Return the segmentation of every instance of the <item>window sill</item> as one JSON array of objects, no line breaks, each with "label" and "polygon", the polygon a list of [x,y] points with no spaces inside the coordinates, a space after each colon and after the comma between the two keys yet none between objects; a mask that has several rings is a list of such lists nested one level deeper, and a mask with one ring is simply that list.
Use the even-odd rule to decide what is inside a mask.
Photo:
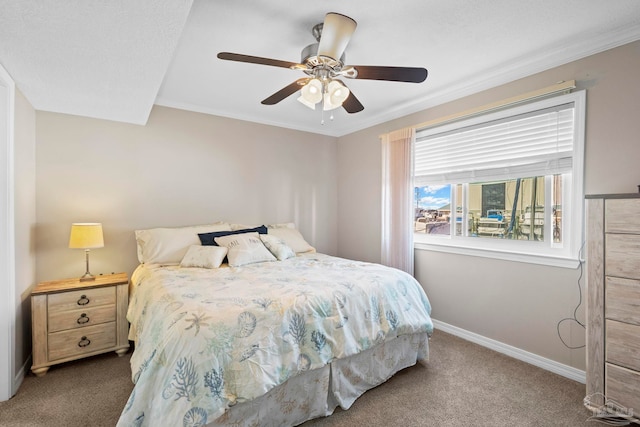
[{"label": "window sill", "polygon": [[504,251],[488,248],[480,248],[459,246],[448,244],[414,242],[414,249],[419,250],[432,251],[496,259],[533,264],[564,268],[575,269],[580,265],[580,260],[575,258],[536,254],[521,253],[510,251]]}]

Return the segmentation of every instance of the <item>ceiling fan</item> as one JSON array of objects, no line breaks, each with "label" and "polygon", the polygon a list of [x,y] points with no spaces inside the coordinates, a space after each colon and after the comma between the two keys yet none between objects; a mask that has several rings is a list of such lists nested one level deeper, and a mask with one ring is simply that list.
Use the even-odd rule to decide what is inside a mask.
[{"label": "ceiling fan", "polygon": [[316,105],[321,103],[323,110],[332,110],[341,106],[349,113],[357,113],[365,108],[339,77],[358,79],[421,83],[426,79],[428,73],[425,68],[407,67],[345,65],[345,50],[357,24],[355,20],[342,14],[332,12],[326,14],[324,22],[314,26],[312,32],[317,41],[303,49],[301,63],[292,62],[228,52],[221,52],[216,55],[219,59],[265,65],[303,71],[308,76],[299,79],[276,92],[262,101],[263,105],[274,105],[300,90],[301,95],[297,100],[314,110]]}]

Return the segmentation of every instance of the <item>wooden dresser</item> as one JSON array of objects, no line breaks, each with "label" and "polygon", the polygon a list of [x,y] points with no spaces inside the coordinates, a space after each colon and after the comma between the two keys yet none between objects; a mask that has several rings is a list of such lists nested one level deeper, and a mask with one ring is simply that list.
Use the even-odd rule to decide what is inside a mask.
[{"label": "wooden dresser", "polygon": [[129,348],[126,314],[128,305],[128,276],[124,273],[97,276],[93,281],[80,281],[78,278],[39,283],[32,292],[32,321],[33,359],[32,372],[38,376],[44,375],[52,365],[114,350],[121,357]]},{"label": "wooden dresser", "polygon": [[640,411],[640,194],[587,196],[586,204],[587,226],[587,311],[586,392],[585,404],[592,409],[606,405],[613,408],[618,407],[623,415],[625,410],[631,410],[626,415],[634,415],[637,422]]}]

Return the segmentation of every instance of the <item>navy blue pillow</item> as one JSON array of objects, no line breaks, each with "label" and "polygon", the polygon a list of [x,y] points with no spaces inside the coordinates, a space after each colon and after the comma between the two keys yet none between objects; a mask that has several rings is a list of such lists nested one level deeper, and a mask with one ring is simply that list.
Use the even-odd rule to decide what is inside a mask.
[{"label": "navy blue pillow", "polygon": [[203,246],[219,246],[215,241],[216,237],[253,232],[257,232],[260,234],[267,234],[268,231],[266,226],[263,225],[258,227],[249,229],[245,229],[230,231],[211,232],[207,233],[198,234],[200,241]]}]

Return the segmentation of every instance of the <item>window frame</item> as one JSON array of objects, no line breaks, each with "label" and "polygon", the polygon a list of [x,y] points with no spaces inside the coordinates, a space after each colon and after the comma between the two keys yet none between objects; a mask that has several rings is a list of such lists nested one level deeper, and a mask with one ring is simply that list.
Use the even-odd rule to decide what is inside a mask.
[{"label": "window frame", "polygon": [[[425,135],[432,135],[459,129],[565,104],[574,104],[574,135],[571,172],[562,174],[562,198],[563,220],[563,243],[554,245],[553,240],[548,238],[550,227],[545,227],[545,238],[543,242],[503,239],[496,239],[461,236],[455,236],[455,221],[450,221],[450,234],[436,236],[413,232],[415,249],[450,253],[569,268],[575,268],[579,265],[584,237],[584,189],[583,185],[586,111],[586,90],[581,90],[528,103],[440,125],[434,125],[416,131]],[[545,207],[551,207],[551,187],[552,175],[545,175]],[[455,183],[449,183],[451,187],[451,209],[458,205],[455,199]],[[462,198],[466,197],[468,185],[484,181],[463,184]],[[550,214],[550,209],[545,209],[545,220]]]}]

